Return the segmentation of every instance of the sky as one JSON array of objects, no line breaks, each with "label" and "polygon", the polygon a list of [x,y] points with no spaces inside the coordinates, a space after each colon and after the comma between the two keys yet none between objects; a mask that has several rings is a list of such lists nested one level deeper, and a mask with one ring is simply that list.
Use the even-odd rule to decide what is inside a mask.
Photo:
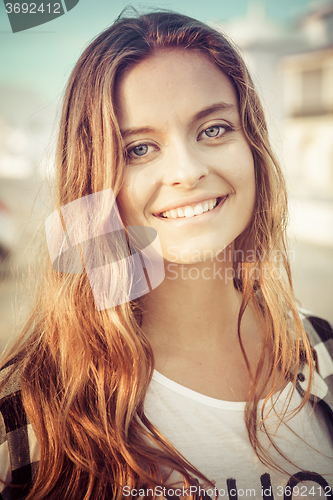
[{"label": "sky", "polygon": [[0,1],[0,86],[13,87],[17,89],[29,89],[37,95],[43,101],[56,102],[60,97],[73,66],[84,48],[97,34],[110,25],[126,6],[131,5],[141,10],[152,8],[172,9],[203,21],[227,21],[246,16],[249,1],[265,3],[266,15],[277,22],[290,23],[305,12],[312,4],[319,3],[312,0],[154,0],[139,1],[135,0],[81,0],[73,9],[57,19],[35,28],[13,34],[5,9],[4,2]]}]

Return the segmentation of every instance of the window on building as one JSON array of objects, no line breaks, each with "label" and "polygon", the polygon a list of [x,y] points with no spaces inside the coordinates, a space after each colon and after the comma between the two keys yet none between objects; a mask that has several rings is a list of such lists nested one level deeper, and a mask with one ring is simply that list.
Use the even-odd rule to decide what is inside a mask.
[{"label": "window on building", "polygon": [[309,70],[304,70],[302,73],[302,114],[319,114],[323,112],[323,72],[321,68]]}]

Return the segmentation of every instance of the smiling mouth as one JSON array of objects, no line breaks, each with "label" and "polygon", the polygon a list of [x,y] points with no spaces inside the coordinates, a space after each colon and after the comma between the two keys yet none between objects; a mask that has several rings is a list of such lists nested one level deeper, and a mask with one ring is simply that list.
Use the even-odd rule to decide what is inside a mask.
[{"label": "smiling mouth", "polygon": [[169,219],[190,218],[195,217],[202,214],[213,210],[223,202],[224,202],[229,195],[225,195],[227,196],[214,198],[197,204],[189,206],[185,206],[158,214],[157,217],[164,219]]}]

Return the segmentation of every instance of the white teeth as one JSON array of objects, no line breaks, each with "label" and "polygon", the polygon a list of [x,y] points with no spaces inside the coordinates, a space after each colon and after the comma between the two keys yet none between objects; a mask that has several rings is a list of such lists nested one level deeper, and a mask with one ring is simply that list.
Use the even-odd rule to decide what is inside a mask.
[{"label": "white teeth", "polygon": [[205,201],[194,206],[188,206],[180,208],[170,210],[162,213],[162,216],[166,218],[184,218],[182,217],[190,218],[196,215],[200,215],[203,213],[213,209],[217,204],[217,198]]},{"label": "white teeth", "polygon": [[199,204],[195,206],[194,209],[194,214],[197,215],[201,215],[203,212],[203,208],[201,204]]},{"label": "white teeth", "polygon": [[193,217],[194,215],[194,209],[192,207],[188,206],[186,206],[184,211],[185,217]]}]

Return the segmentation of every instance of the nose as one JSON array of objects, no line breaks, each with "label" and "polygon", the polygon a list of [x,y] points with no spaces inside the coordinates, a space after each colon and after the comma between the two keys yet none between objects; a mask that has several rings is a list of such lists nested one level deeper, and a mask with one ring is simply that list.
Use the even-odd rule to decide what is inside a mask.
[{"label": "nose", "polygon": [[180,186],[188,188],[192,188],[202,179],[208,175],[208,168],[196,154],[195,156],[195,152],[186,141],[176,140],[171,143],[168,149],[168,152],[164,159],[166,163],[164,171],[163,181],[166,185],[173,186]]}]

